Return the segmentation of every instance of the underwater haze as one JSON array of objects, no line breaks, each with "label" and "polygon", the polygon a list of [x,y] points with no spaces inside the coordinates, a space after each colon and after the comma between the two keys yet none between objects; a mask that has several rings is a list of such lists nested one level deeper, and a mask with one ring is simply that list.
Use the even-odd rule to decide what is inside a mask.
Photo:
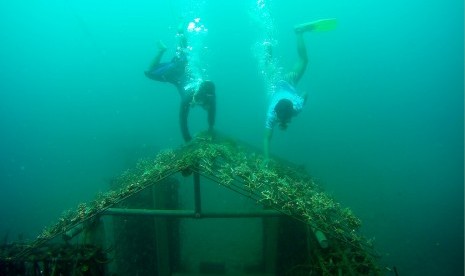
[{"label": "underwater haze", "polygon": [[[181,21],[199,18],[206,28],[202,41],[202,72],[216,84],[217,100],[216,131],[261,148],[266,114],[266,92],[254,47],[263,38],[263,25],[272,24],[276,41],[275,53],[283,68],[290,68],[297,57],[293,28],[296,24],[324,18],[336,18],[339,26],[333,31],[304,34],[310,63],[297,88],[308,93],[308,102],[286,131],[276,129],[271,144],[271,153],[303,166],[344,206],[350,207],[363,221],[362,231],[366,236],[375,238],[375,248],[381,253],[383,266],[396,267],[400,275],[464,275],[464,4],[462,0],[400,1],[311,1],[297,0],[251,1],[192,0],[154,1],[27,0],[0,2],[0,209],[0,235],[11,241],[34,239],[42,229],[56,220],[62,212],[94,198],[97,193],[108,190],[110,180],[132,166],[140,157],[153,157],[161,149],[177,147],[183,144],[178,122],[179,94],[172,85],[152,81],[143,75],[157,51],[157,41],[162,40],[168,47],[166,61],[174,54],[176,30]],[[189,125],[193,134],[206,129],[205,112],[197,107],[191,113]],[[268,23],[255,9],[257,2],[263,2],[269,11]]]}]

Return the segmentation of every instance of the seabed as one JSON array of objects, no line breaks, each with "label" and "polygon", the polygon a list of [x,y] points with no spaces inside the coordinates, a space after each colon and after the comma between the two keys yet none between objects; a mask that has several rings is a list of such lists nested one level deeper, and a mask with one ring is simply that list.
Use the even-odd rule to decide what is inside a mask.
[{"label": "seabed", "polygon": [[[266,165],[262,155],[247,145],[228,138],[200,135],[191,142],[177,149],[161,151],[155,158],[142,160],[132,169],[125,172],[114,181],[112,190],[98,195],[92,202],[79,204],[74,210],[65,211],[55,224],[48,227],[32,242],[3,245],[0,249],[0,275],[136,275],[228,275],[232,275],[224,264],[216,262],[203,262],[194,270],[183,265],[179,258],[182,242],[179,236],[179,220],[187,218],[194,219],[223,218],[227,219],[246,218],[262,219],[263,228],[263,255],[258,265],[244,267],[240,275],[378,275],[383,274],[378,264],[379,256],[375,251],[371,242],[359,233],[361,222],[349,208],[344,208],[330,196],[302,169],[286,161],[275,159]],[[223,187],[257,202],[262,208],[255,211],[202,211],[201,179],[218,183]],[[193,178],[193,209],[180,209],[176,198],[179,182],[174,175]],[[142,250],[141,243],[154,245],[145,253],[146,258],[143,262],[131,263],[130,258]],[[132,243],[124,245],[121,238],[128,235],[134,238]],[[112,247],[105,244],[110,231],[114,238]],[[104,217],[113,217],[113,223],[108,223]],[[135,242],[134,235],[141,240]],[[154,220],[148,222],[147,217]]]}]

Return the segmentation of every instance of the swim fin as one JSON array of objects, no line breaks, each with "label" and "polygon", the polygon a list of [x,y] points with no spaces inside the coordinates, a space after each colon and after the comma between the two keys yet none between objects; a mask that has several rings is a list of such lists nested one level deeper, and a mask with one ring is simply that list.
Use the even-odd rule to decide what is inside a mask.
[{"label": "swim fin", "polygon": [[311,22],[305,23],[298,25],[295,26],[294,29],[296,32],[315,31],[329,31],[335,29],[337,25],[337,20],[334,18],[331,18],[327,19],[323,19]]}]

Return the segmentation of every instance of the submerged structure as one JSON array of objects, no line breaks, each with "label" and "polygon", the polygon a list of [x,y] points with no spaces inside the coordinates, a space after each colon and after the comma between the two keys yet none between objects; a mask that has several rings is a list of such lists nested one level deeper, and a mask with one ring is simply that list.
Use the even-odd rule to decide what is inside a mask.
[{"label": "submerged structure", "polygon": [[[0,275],[190,275],[194,274],[237,275],[377,275],[381,273],[372,244],[358,232],[362,222],[348,208],[344,208],[321,189],[305,171],[285,161],[275,160],[265,163],[263,157],[246,145],[229,139],[199,136],[190,143],[178,149],[161,151],[154,160],[141,160],[134,169],[124,172],[113,184],[113,189],[97,196],[91,203],[82,203],[74,210],[64,212],[57,223],[47,228],[32,243],[3,246],[0,251]],[[224,208],[218,211],[218,204],[214,203],[208,208],[204,208],[205,195],[202,191],[206,184],[215,184],[254,204],[255,208]],[[231,248],[211,248],[209,253],[196,252],[205,243],[211,244],[220,243],[218,236],[227,238],[235,232],[240,232],[243,239],[236,243],[244,243],[242,249],[258,253],[241,258],[238,252],[231,262],[221,252]],[[215,229],[204,222],[208,220],[237,220],[232,228],[219,227]],[[198,231],[205,234],[196,242],[189,228],[196,223],[204,223],[205,227]],[[191,190],[180,192],[184,185],[191,185],[185,179],[193,179]],[[254,219],[255,224],[244,224],[244,220]],[[180,198],[184,198],[184,205],[192,206],[186,209]],[[213,196],[213,201],[222,201],[217,197]]]}]

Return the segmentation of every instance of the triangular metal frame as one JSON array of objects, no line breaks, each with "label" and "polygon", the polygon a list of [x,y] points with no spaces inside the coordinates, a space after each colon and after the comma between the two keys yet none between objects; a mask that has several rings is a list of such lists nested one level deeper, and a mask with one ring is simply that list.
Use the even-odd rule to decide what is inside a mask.
[{"label": "triangular metal frame", "polygon": [[[36,240],[24,248],[14,259],[22,258],[35,248],[72,229],[102,214],[111,215],[137,213],[158,216],[203,217],[273,216],[288,215],[307,224],[315,232],[322,233],[330,239],[332,247],[338,249],[336,254],[342,254],[339,259],[344,260],[344,270],[350,274],[356,274],[360,266],[371,273],[379,271],[376,262],[376,255],[370,243],[357,232],[362,222],[347,208],[343,208],[322,190],[305,171],[283,160],[266,163],[262,156],[245,144],[223,137],[213,139],[209,136],[198,136],[191,142],[175,150],[163,150],[152,160],[146,159],[139,162],[135,169],[126,171],[118,179],[120,189],[110,191],[100,196],[90,203],[82,203],[73,211],[66,212],[55,225],[45,229]],[[112,208],[116,204],[178,172],[184,175],[193,174],[195,203],[194,210],[136,210]],[[202,212],[200,194],[200,175],[236,192],[246,196],[273,209],[250,213]],[[322,271],[330,274],[333,258],[320,257],[316,258]],[[358,261],[349,260],[350,256],[358,256]]]}]

